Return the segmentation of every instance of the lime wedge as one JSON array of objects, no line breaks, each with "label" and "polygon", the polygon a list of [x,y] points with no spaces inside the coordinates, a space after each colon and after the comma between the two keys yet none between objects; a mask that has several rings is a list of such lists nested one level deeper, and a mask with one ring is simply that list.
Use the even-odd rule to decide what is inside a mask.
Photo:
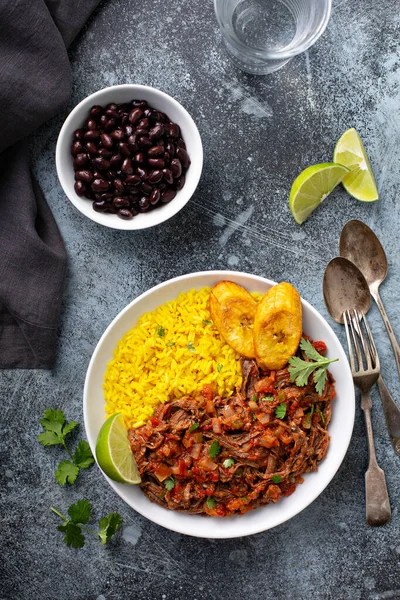
[{"label": "lime wedge", "polygon": [[96,455],[99,466],[107,476],[116,481],[129,484],[139,484],[141,481],[136,462],[133,456],[128,439],[128,434],[122,413],[116,413],[108,418],[102,426],[99,433],[96,444]]},{"label": "lime wedge", "polygon": [[339,164],[331,163],[321,163],[306,168],[295,180],[292,186],[289,199],[289,204],[291,212],[296,222],[300,224],[304,222],[307,218],[344,178],[350,172],[346,167]]},{"label": "lime wedge", "polygon": [[378,200],[378,192],[370,164],[362,142],[357,132],[353,127],[344,132],[338,141],[335,148],[333,160],[337,163],[346,166],[350,169],[350,173],[343,179],[342,183],[347,192],[355,198],[361,201],[369,202]]}]

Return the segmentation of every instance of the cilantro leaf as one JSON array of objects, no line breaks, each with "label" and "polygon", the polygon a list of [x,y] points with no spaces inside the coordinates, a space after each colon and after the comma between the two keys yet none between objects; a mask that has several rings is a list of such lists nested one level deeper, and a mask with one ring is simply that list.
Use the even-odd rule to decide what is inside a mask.
[{"label": "cilantro leaf", "polygon": [[309,361],[305,361],[296,356],[289,359],[289,368],[290,380],[300,387],[305,386],[308,382],[310,376],[314,371],[313,382],[314,380],[316,391],[321,396],[324,390],[327,378],[326,369],[330,363],[338,361],[338,359],[328,359],[318,353],[309,340],[302,339],[300,343],[300,347],[304,352]]},{"label": "cilantro leaf", "polygon": [[272,482],[276,484],[280,483],[282,481],[282,477],[279,475],[276,475],[272,476]]},{"label": "cilantro leaf", "polygon": [[211,496],[209,496],[206,501],[206,504],[208,508],[212,510],[213,509],[216,507],[216,500]]},{"label": "cilantro leaf", "polygon": [[272,396],[264,396],[266,397],[262,398],[262,401],[272,402],[274,401],[274,397]]},{"label": "cilantro leaf", "polygon": [[221,372],[222,368],[223,368],[223,364],[218,364],[217,367],[217,371],[220,372]]},{"label": "cilantro leaf", "polygon": [[195,351],[195,348],[192,341],[191,340],[188,344],[188,346],[187,346],[190,351],[193,352]]},{"label": "cilantro leaf", "polygon": [[163,326],[159,325],[156,328],[156,333],[157,333],[159,337],[163,338],[165,334],[165,330]]},{"label": "cilantro leaf", "polygon": [[55,472],[55,479],[59,485],[63,486],[67,483],[72,484],[76,479],[78,475],[79,471],[79,467],[75,465],[69,460],[65,460],[60,463],[57,468]]},{"label": "cilantro leaf", "polygon": [[209,450],[209,454],[213,459],[221,452],[221,448],[217,440],[213,440]]},{"label": "cilantro leaf", "polygon": [[54,409],[53,408],[49,408],[44,411],[44,414],[40,422],[43,428],[47,431],[52,431],[58,434],[61,434],[62,428],[65,422],[65,417],[63,411]]},{"label": "cilantro leaf", "polygon": [[311,408],[310,412],[305,415],[305,419],[310,426],[311,424],[311,422],[312,416],[314,412],[315,408],[314,403]]},{"label": "cilantro leaf", "polygon": [[199,423],[192,423],[194,424],[190,427],[189,432],[190,433],[194,431],[199,428]]},{"label": "cilantro leaf", "polygon": [[175,342],[169,342],[165,345],[167,345],[167,347],[171,347],[175,346]]},{"label": "cilantro leaf", "polygon": [[287,407],[285,403],[280,403],[282,404],[278,405],[275,411],[275,414],[277,418],[282,419],[285,417],[286,413]]},{"label": "cilantro leaf", "polygon": [[68,521],[58,527],[57,529],[65,534],[64,541],[68,547],[79,548],[83,547],[85,543],[85,539],[81,529],[79,526]]},{"label": "cilantro leaf", "polygon": [[90,467],[94,464],[94,458],[89,445],[85,440],[81,440],[78,444],[74,454],[73,460],[75,465],[83,469]]},{"label": "cilantro leaf", "polygon": [[75,524],[86,524],[89,520],[91,513],[91,505],[89,501],[85,499],[80,499],[82,500],[78,500],[76,504],[72,504],[68,509],[68,513],[71,518],[71,521]]},{"label": "cilantro leaf", "polygon": [[64,437],[65,438],[67,434],[69,434],[75,427],[79,426],[79,423],[73,420],[63,426],[62,433]]},{"label": "cilantro leaf", "polygon": [[51,431],[45,431],[38,435],[37,438],[40,444],[44,446],[49,446],[62,444],[62,438],[58,433]]},{"label": "cilantro leaf", "polygon": [[258,402],[257,396],[255,393],[252,398],[252,401],[256,403]]},{"label": "cilantro leaf", "polygon": [[202,321],[204,325],[212,325],[212,321],[210,320],[204,320]]},{"label": "cilantro leaf", "polygon": [[170,491],[174,488],[175,484],[175,481],[173,477],[172,476],[170,477],[164,481],[164,485],[167,490]]},{"label": "cilantro leaf", "polygon": [[224,468],[229,468],[235,464],[235,460],[232,458],[227,458],[229,459],[225,459],[223,463]]},{"label": "cilantro leaf", "polygon": [[119,530],[122,524],[122,516],[118,513],[111,513],[106,517],[101,518],[99,524],[99,531],[97,532],[101,540],[101,544],[107,543],[112,536]]}]

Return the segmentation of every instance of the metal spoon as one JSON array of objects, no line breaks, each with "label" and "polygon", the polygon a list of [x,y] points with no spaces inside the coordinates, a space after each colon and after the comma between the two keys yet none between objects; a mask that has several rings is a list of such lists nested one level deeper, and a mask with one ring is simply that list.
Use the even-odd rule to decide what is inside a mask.
[{"label": "metal spoon", "polygon": [[341,233],[339,245],[339,249],[340,255],[348,259],[356,265],[365,277],[369,290],[377,305],[384,321],[394,353],[398,371],[400,376],[400,347],[397,341],[383,304],[379,294],[379,287],[386,277],[388,270],[387,258],[384,250],[379,240],[373,231],[364,223],[358,220],[351,220],[345,224]]},{"label": "metal spoon", "polygon": [[[371,301],[368,284],[360,270],[350,261],[342,257],[338,257],[330,261],[325,271],[323,282],[323,294],[327,309],[333,319],[339,323],[344,323],[343,314],[346,310],[356,309],[364,315],[369,311]],[[380,375],[377,381],[390,439],[396,453],[400,456],[400,411],[393,399],[382,377]]]}]

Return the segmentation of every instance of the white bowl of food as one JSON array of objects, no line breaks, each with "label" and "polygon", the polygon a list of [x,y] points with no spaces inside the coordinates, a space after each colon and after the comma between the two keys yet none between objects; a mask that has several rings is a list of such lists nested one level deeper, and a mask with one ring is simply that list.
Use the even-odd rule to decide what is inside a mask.
[{"label": "white bowl of food", "polygon": [[192,118],[183,106],[168,94],[149,86],[129,84],[108,87],[98,91],[85,98],[72,110],[61,128],[56,147],[56,165],[59,181],[65,193],[74,206],[85,216],[102,225],[116,229],[129,230],[145,229],[166,221],[184,207],[195,191],[201,175],[203,160],[202,144],[199,132]]},{"label": "white bowl of food", "polygon": [[[258,440],[259,431],[252,432],[249,420],[235,423],[232,427],[239,430],[228,433],[242,436],[228,438],[242,445],[239,453],[229,458],[230,446],[225,446],[218,433],[214,433],[214,420],[212,428],[204,426],[204,438],[196,440],[200,443],[209,443],[214,435],[220,442],[221,457],[225,457],[223,466],[232,469],[224,472],[220,464],[216,472],[213,465],[210,472],[221,474],[221,481],[211,474],[209,481],[214,480],[212,493],[207,489],[203,500],[213,510],[205,509],[208,514],[217,515],[214,500],[207,499],[215,494],[224,514],[232,514],[240,504],[240,511],[245,511],[243,501],[250,502],[251,498],[241,497],[241,487],[244,483],[245,472],[239,470],[240,452],[258,452],[262,458],[266,476],[257,471],[258,485],[257,497],[268,503],[258,507],[254,499],[254,510],[228,517],[214,516],[204,516],[197,496],[182,498],[183,505],[179,505],[181,489],[186,483],[185,477],[188,473],[184,464],[179,462],[179,450],[173,449],[170,457],[166,461],[172,470],[167,472],[169,485],[162,476],[152,485],[142,476],[143,492],[140,486],[117,483],[105,476],[109,483],[123,500],[135,510],[155,523],[179,533],[206,538],[232,538],[258,533],[281,524],[299,513],[321,494],[334,476],[344,458],[352,435],[355,408],[354,389],[350,370],[344,350],[332,329],[321,315],[306,300],[301,300],[303,332],[315,341],[323,341],[327,348],[326,357],[339,359],[328,366],[330,374],[324,391],[325,397],[316,395],[316,389],[300,388],[303,400],[297,404],[307,404],[303,411],[295,407],[296,394],[295,383],[288,383],[281,371],[267,373],[273,389],[272,396],[265,392],[265,372],[260,372],[261,383],[256,385],[258,395],[248,398],[237,396],[254,412],[253,419],[255,429],[263,426],[287,444],[295,444],[295,435],[301,436],[310,443],[308,419],[311,427],[316,429],[313,435],[316,456],[328,439],[325,429],[325,416],[329,422],[328,433],[330,439],[326,454],[318,464],[318,471],[303,473],[304,483],[288,471],[292,469],[285,457],[285,450],[275,449],[269,444],[257,449],[252,446],[253,442],[243,439],[243,433]],[[222,404],[230,402],[229,393],[224,395],[221,386],[234,387],[237,374],[237,362],[232,360],[232,349],[221,345],[214,350],[208,341],[214,327],[205,311],[205,299],[209,292],[203,288],[211,288],[221,281],[230,281],[242,286],[249,292],[263,294],[275,285],[273,281],[249,274],[229,271],[210,271],[181,276],[160,284],[133,300],[111,323],[102,336],[94,352],[88,368],[84,391],[84,420],[89,443],[94,453],[99,431],[107,416],[114,412],[123,412],[130,423],[137,425],[131,432],[131,439],[137,445],[139,433],[147,431],[143,424],[154,411],[158,418],[163,411],[170,421],[185,417],[181,410],[183,401],[174,399],[181,395],[187,396],[191,389],[200,383],[210,384],[224,397],[213,401],[220,411]],[[144,360],[156,360],[153,370],[154,380],[165,382],[164,388],[159,388],[155,395],[148,389],[153,375],[148,372],[143,377],[135,380],[129,370],[137,371],[137,367],[129,362],[136,359],[135,348],[147,346],[146,339],[139,343],[135,335],[141,335],[137,327],[144,321],[150,329],[149,335],[156,348],[151,357],[144,355]],[[276,423],[278,412],[274,407],[270,422],[261,411],[271,411],[267,404],[274,401],[274,394],[287,410],[286,418],[280,414],[281,421]],[[180,309],[178,317],[171,323],[170,311],[181,304],[164,304],[176,300],[182,292],[180,303],[188,308]],[[174,396],[169,405],[164,403],[165,410],[156,405],[164,392]],[[187,337],[181,346],[181,337],[186,334],[186,310],[195,311],[195,316],[191,315]],[[200,484],[195,479],[197,493],[201,494],[207,484],[200,478],[205,474],[198,470]],[[202,424],[193,423],[184,435],[194,435],[196,428],[200,434]],[[177,505],[164,490],[179,482],[179,487],[168,493],[177,495]],[[263,482],[273,473],[280,470],[282,476],[273,475],[273,486],[270,478],[266,489]],[[179,378],[176,382],[168,369],[173,365]],[[160,420],[153,417],[149,428],[160,426]],[[181,509],[181,513],[165,507],[168,502]],[[232,494],[240,497],[241,502],[231,504]],[[226,486],[230,504],[222,500]],[[144,313],[151,313],[151,319],[147,318],[137,323]],[[168,455],[170,451],[157,444],[160,452]],[[188,459],[191,469],[198,466],[194,459]],[[113,360],[114,352],[119,342],[118,360]],[[195,367],[185,360],[199,360]],[[191,456],[196,457],[192,445],[188,450]],[[153,406],[149,408],[146,403],[153,397]],[[295,418],[301,424],[292,429]],[[207,350],[205,356],[202,347],[204,339]],[[245,496],[255,493],[253,488],[249,489]],[[103,383],[107,372],[107,384],[103,390]],[[336,390],[336,397],[332,400],[334,386]],[[226,475],[233,472],[238,479]],[[121,368],[121,361],[130,363]],[[222,473],[229,484],[222,482]],[[144,396],[148,399],[138,407]],[[192,365],[183,370],[184,363]],[[241,427],[247,428],[247,432],[239,431]],[[233,453],[237,452],[237,447],[232,445]],[[164,444],[170,436],[163,436]],[[277,502],[269,502],[274,495]],[[208,362],[213,364],[213,368],[208,369]],[[137,400],[128,400],[126,393],[131,397]],[[194,510],[197,514],[190,513],[192,505]],[[284,423],[279,434],[280,422]],[[248,386],[244,394],[250,394]],[[225,343],[219,338],[218,344]],[[106,408],[105,394],[107,398],[107,415]],[[146,452],[158,452],[151,450],[145,449]],[[126,334],[134,328],[134,333]],[[325,432],[317,435],[317,430]],[[202,462],[200,467],[208,467]],[[211,460],[220,460],[214,456]],[[192,327],[198,328],[196,333]],[[160,493],[157,499],[157,489]]]}]

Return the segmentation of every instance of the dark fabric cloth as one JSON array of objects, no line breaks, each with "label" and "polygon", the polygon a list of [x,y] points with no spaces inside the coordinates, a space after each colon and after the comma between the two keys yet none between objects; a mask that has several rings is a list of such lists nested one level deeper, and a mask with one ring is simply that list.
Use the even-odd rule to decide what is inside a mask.
[{"label": "dark fabric cloth", "polygon": [[71,92],[71,72],[67,52],[67,48],[100,0],[1,0],[0,8],[0,368],[51,368],[54,361],[57,336],[57,327],[61,304],[67,261],[66,251],[58,228],[39,186],[30,172],[28,148],[25,138],[40,125],[59,112],[68,100]]}]

